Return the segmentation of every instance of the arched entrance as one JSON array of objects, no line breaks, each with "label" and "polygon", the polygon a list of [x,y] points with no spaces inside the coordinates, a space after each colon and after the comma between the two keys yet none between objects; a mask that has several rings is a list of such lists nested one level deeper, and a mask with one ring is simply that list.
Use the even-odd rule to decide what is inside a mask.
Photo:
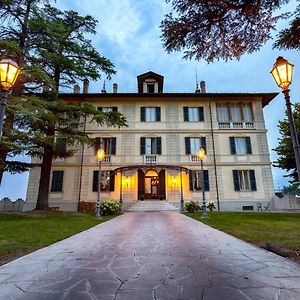
[{"label": "arched entrance", "polygon": [[152,168],[145,171],[145,172],[141,169],[138,170],[138,198],[139,200],[150,199],[158,199],[162,200],[166,198],[165,185],[165,170],[161,169],[159,172]]},{"label": "arched entrance", "polygon": [[145,173],[145,199],[159,199],[159,179],[158,174],[155,170],[151,169]]}]

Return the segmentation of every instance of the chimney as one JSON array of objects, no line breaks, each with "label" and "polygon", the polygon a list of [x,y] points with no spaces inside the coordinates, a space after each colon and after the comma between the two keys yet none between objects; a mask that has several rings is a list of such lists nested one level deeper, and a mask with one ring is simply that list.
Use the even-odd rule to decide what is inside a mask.
[{"label": "chimney", "polygon": [[80,93],[80,86],[78,84],[74,85],[73,93],[74,92],[76,94]]},{"label": "chimney", "polygon": [[206,93],[206,85],[205,81],[201,81],[200,84],[201,93]]},{"label": "chimney", "polygon": [[118,93],[118,87],[117,83],[114,83],[113,86],[113,93]]},{"label": "chimney", "polygon": [[88,79],[84,79],[83,84],[83,93],[86,94],[88,93],[89,87],[89,80]]},{"label": "chimney", "polygon": [[200,91],[198,83],[196,83],[196,88],[195,93],[200,93],[202,91]]}]

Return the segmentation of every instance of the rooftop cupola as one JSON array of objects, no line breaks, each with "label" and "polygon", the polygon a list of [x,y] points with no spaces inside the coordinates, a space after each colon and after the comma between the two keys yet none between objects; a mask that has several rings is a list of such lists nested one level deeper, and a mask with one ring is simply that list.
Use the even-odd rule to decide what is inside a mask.
[{"label": "rooftop cupola", "polygon": [[137,76],[138,88],[138,93],[163,93],[163,85],[164,77],[158,74],[151,71],[148,72]]}]

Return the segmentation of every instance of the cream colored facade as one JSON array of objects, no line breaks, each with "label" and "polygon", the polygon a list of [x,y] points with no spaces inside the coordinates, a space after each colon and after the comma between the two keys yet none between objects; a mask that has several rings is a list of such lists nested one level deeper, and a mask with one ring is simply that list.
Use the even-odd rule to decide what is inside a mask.
[{"label": "cream colored facade", "polygon": [[[194,147],[189,138],[194,138],[196,145],[204,137],[206,142],[207,155],[204,161],[204,170],[207,170],[205,194],[207,201],[213,201],[220,210],[255,210],[258,202],[267,203],[274,194],[272,174],[263,113],[263,106],[267,105],[277,94],[223,94],[205,93],[204,89],[198,93],[163,93],[163,77],[150,71],[138,77],[139,93],[128,93],[74,94],[61,94],[66,101],[88,101],[99,107],[114,107],[126,117],[128,126],[120,129],[99,127],[93,123],[86,122],[86,130],[93,138],[115,138],[115,154],[108,155],[102,165],[102,171],[111,171],[109,179],[103,177],[103,185],[110,185],[111,191],[101,191],[101,201],[108,199],[122,200],[124,208],[144,198],[164,199],[180,207],[180,203],[190,200],[202,201],[202,193],[199,188],[202,184],[201,177],[197,178],[200,168],[200,163],[194,152],[186,150]],[[50,206],[58,207],[62,210],[77,211],[79,201],[96,202],[97,192],[93,186],[95,179],[94,171],[98,170],[94,147],[85,147],[77,149],[76,155],[70,158],[54,160],[52,171],[63,171],[61,186],[55,191],[50,191]],[[39,169],[35,168],[30,172],[25,210],[33,209],[36,203],[39,179]],[[232,154],[232,140],[241,142],[243,151],[246,138],[251,142],[250,153]],[[153,108],[159,107],[160,121],[141,121],[142,107],[153,117]],[[203,120],[189,121],[185,120],[185,107],[191,108],[191,116],[200,107],[203,113]],[[228,120],[220,119],[220,109],[222,105],[228,107]],[[252,120],[245,121],[249,109],[243,113],[244,104],[250,105]],[[231,112],[239,114],[238,107],[240,107],[241,119],[234,122],[235,117]],[[144,153],[142,147],[142,138],[146,138]],[[153,90],[146,90],[149,83],[154,85]],[[155,144],[150,146],[150,141]]]}]

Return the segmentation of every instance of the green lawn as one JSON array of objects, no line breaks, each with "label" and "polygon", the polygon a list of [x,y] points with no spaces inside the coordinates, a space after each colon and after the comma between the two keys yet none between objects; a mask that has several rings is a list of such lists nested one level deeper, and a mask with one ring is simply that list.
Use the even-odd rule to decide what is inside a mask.
[{"label": "green lawn", "polygon": [[48,245],[87,229],[105,221],[110,220],[113,216],[106,216],[101,219],[96,219],[94,214],[73,213],[51,212],[30,212],[28,213],[0,213],[0,265],[17,257]]},{"label": "green lawn", "polygon": [[251,242],[264,247],[268,241],[291,251],[291,256],[295,258],[300,257],[300,213],[252,212],[209,212],[209,218],[205,219],[201,219],[201,214],[197,213],[193,214],[189,213],[184,214],[188,216],[228,233],[247,241]]}]

